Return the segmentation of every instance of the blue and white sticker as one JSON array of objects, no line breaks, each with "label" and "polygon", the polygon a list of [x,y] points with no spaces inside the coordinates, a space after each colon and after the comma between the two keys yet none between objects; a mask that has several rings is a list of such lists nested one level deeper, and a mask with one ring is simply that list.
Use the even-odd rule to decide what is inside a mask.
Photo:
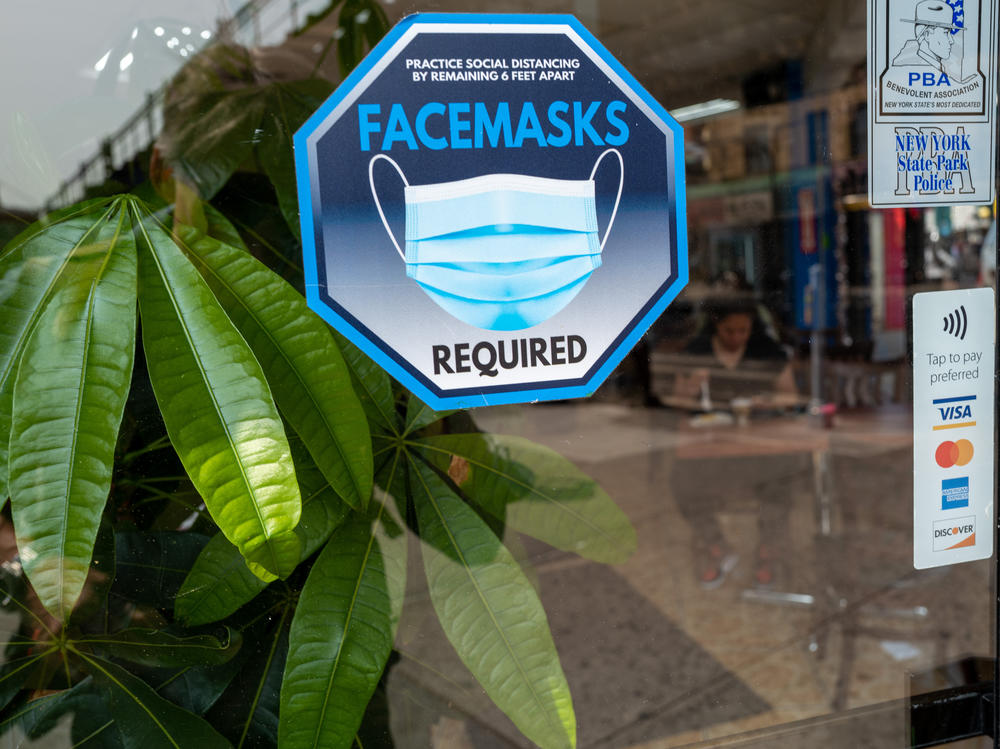
[{"label": "blue and white sticker", "polygon": [[868,57],[869,197],[872,207],[992,204],[994,197],[997,0],[868,0],[869,53]]},{"label": "blue and white sticker", "polygon": [[311,307],[429,405],[438,409],[577,397],[592,393],[687,282],[683,130],[574,17],[453,14],[417,14],[399,23],[294,136],[308,300]]}]

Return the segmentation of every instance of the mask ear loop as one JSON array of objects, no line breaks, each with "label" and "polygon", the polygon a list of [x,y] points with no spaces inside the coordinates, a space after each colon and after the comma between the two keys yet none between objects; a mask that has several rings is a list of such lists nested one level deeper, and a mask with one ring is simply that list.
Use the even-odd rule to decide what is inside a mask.
[{"label": "mask ear loop", "polygon": [[594,165],[589,179],[592,181],[601,162],[607,155],[613,153],[618,159],[620,166],[620,177],[619,186],[613,210],[604,236],[601,241],[600,250],[603,251],[604,246],[616,217],[623,189],[624,179],[624,164],[622,154],[615,148],[609,148],[602,153],[597,159]]},{"label": "mask ear loop", "polygon": [[377,154],[370,159],[368,171],[371,193],[384,227],[398,254],[405,261],[405,256],[393,234],[392,230],[389,226],[381,205],[374,185],[373,176],[373,170],[374,164],[377,160],[382,159],[386,160],[395,168],[402,180],[405,186],[410,186],[403,172],[397,163],[389,157],[383,154]]}]

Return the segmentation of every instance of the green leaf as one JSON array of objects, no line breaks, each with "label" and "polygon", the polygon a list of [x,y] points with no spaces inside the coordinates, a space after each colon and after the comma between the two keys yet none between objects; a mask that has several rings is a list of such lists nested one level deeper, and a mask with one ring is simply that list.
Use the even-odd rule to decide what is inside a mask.
[{"label": "green leaf", "polygon": [[[397,516],[404,518],[406,523],[416,522],[409,517],[407,508],[412,505],[412,495],[409,484],[409,475],[407,470],[407,448],[400,446],[396,441],[389,445],[382,445],[381,449],[376,452],[376,458],[379,464],[375,477],[377,485],[385,497],[391,497],[397,510]],[[379,438],[375,444],[382,444],[392,438]],[[390,516],[383,516],[384,520],[388,520]]]},{"label": "green leaf", "polygon": [[415,441],[415,446],[430,456],[457,456],[467,462],[468,476],[455,478],[459,488],[492,515],[505,520],[511,528],[540,539],[553,546],[600,562],[619,563],[628,558],[636,549],[636,534],[628,518],[599,485],[570,462],[551,449],[519,437],[487,434],[462,434],[427,437]]},{"label": "green leaf", "polygon": [[108,635],[80,636],[73,641],[78,646],[108,656],[147,666],[162,667],[175,667],[217,665],[227,662],[238,652],[242,639],[239,633],[227,627],[222,640],[210,635],[180,637],[162,630],[139,628],[132,628]]},{"label": "green leaf", "polygon": [[397,433],[397,421],[391,382],[387,373],[339,332],[333,331],[333,336],[351,372],[354,387],[371,426],[388,432]]},{"label": "green leaf", "polygon": [[545,749],[576,747],[576,725],[569,688],[564,676],[540,600],[516,562],[478,516],[457,497],[433,469],[416,458],[410,458],[411,479],[421,536],[423,556],[431,599],[445,633],[458,654],[487,693],[527,737]]},{"label": "green leaf", "polygon": [[153,532],[118,532],[115,536],[116,573],[112,588],[112,596],[122,598],[128,601],[166,608],[173,606],[178,590],[208,539],[205,535],[188,531],[157,531]]},{"label": "green leaf", "polygon": [[374,0],[362,0],[365,9],[369,10],[370,15],[363,25],[366,39],[370,48],[374,48],[388,32],[391,25],[385,12],[380,3]]},{"label": "green leaf", "polygon": [[291,625],[289,650],[282,684],[279,732],[279,744],[285,749],[325,747],[349,749],[369,700],[377,685],[392,649],[391,609],[381,551],[370,520],[355,516],[336,531],[313,566],[302,593]]},{"label": "green leaf", "polygon": [[364,507],[371,493],[373,468],[368,427],[364,412],[352,387],[348,369],[327,327],[308,307],[303,297],[283,280],[245,251],[226,245],[189,227],[180,227],[179,236],[195,265],[205,278],[228,315],[253,350],[271,387],[278,407],[302,440],[329,483],[348,504],[355,508]]},{"label": "green leaf", "polygon": [[[192,567],[177,597],[175,615],[190,626],[218,621],[233,613],[251,600],[267,587],[268,583],[250,571],[237,550],[221,533],[209,541]],[[306,559],[322,546],[344,519],[349,511],[327,484],[322,476],[309,460],[296,457],[297,472],[303,497],[303,508],[300,522],[295,531],[302,543],[301,562]],[[293,441],[293,454],[298,451]]]},{"label": "green leaf", "polygon": [[299,293],[304,293],[304,279],[302,267],[302,250],[300,240],[292,233],[275,203],[273,191],[268,183],[249,175],[243,178],[233,177],[232,187],[215,199],[218,209],[225,214],[224,222],[233,224],[241,241],[233,242],[231,234],[218,231],[223,222],[209,210],[209,234],[226,243],[238,247],[244,247],[256,257],[263,259],[270,268],[291,283]]},{"label": "green leaf", "polygon": [[269,583],[250,570],[237,549],[220,533],[210,539],[195,562],[179,590],[175,604],[175,616],[186,625],[194,626],[218,621],[230,615],[265,589]]},{"label": "green leaf", "polygon": [[10,241],[0,256],[0,337],[0,499],[7,496],[7,447],[11,426],[11,401],[15,376],[24,347],[71,257],[89,254],[93,236],[113,209],[107,206],[111,199],[105,198],[73,206],[42,218]]},{"label": "green leaf", "polygon": [[144,347],[151,383],[173,446],[217,525],[247,560],[283,578],[291,573],[300,558],[300,543],[293,530],[300,518],[301,501],[285,433],[259,363],[200,275],[160,225],[147,216],[137,221],[139,252],[140,304]]},{"label": "green leaf", "polygon": [[186,65],[170,85],[164,112],[164,127],[157,146],[181,179],[196,187],[203,200],[211,199],[238,169],[256,161],[273,184],[281,210],[293,232],[298,233],[298,217],[291,136],[333,91],[332,83],[318,78],[276,82],[268,72],[258,69],[252,53],[234,45],[214,45]]},{"label": "green leaf", "polygon": [[80,622],[85,622],[98,620],[109,621],[106,617],[110,615],[108,607],[109,598],[116,575],[117,564],[115,550],[115,537],[110,515],[106,511],[101,519],[96,538],[88,576],[81,597],[73,611],[73,620]]},{"label": "green leaf", "polygon": [[161,698],[149,685],[110,661],[77,651],[77,655],[86,663],[96,682],[104,687],[125,749],[187,749],[194,746],[200,749],[221,749],[230,747],[229,743],[205,721]]},{"label": "green leaf", "polygon": [[[164,675],[164,679],[157,684],[156,691],[170,701],[198,715],[204,715],[224,693],[244,664],[244,658],[237,656],[223,666],[187,667],[168,675]],[[249,644],[244,639],[244,646],[241,650],[241,655]]]},{"label": "green leaf", "polygon": [[9,496],[8,479],[9,447],[10,428],[12,415],[14,378],[10,377],[5,384],[0,384],[0,502],[5,502]]},{"label": "green leaf", "polygon": [[338,27],[343,33],[337,43],[338,60],[342,77],[346,77],[361,61],[365,54],[365,42],[372,49],[388,31],[389,23],[385,13],[378,3],[371,0],[346,0],[338,17]]},{"label": "green leaf", "polygon": [[357,65],[364,56],[364,37],[363,30],[355,20],[361,8],[358,0],[347,0],[342,8],[338,18],[338,30],[343,32],[337,43],[337,49],[340,72],[342,77],[346,77]]},{"label": "green leaf", "polygon": [[[381,501],[376,500],[378,508],[372,526],[382,554],[390,606],[391,634],[393,641],[401,617],[406,588],[408,553],[408,538],[403,520],[399,516],[391,497],[380,489]],[[405,467],[405,460],[401,453],[397,451],[390,464],[383,472],[387,487],[398,482],[397,474],[402,477]]]},{"label": "green leaf", "polygon": [[[393,732],[390,717],[390,702],[382,681],[366,708],[365,713],[358,731],[354,746],[360,749],[396,749],[396,745],[393,740]],[[401,707],[398,702],[392,706],[395,711]]]},{"label": "green leaf", "polygon": [[303,500],[303,518],[296,530],[302,544],[302,562],[310,557],[326,543],[332,533],[349,515],[350,509],[328,483],[326,479],[299,441],[291,441],[290,445],[295,463]]},{"label": "green leaf", "polygon": [[278,205],[288,225],[298,238],[300,231],[299,214],[292,139],[293,134],[316,110],[333,90],[329,82],[321,79],[307,79],[288,83],[274,84],[269,88],[269,103],[259,124],[259,158],[264,170],[275,189]]},{"label": "green leaf", "polygon": [[64,690],[56,694],[27,702],[0,727],[0,731],[5,731],[14,724],[18,725],[28,738],[37,740],[45,738],[47,734],[57,728],[63,716],[71,716],[72,724],[70,735],[74,748],[79,747],[86,749],[118,749],[123,746],[114,720],[109,711],[106,698],[97,687],[92,678],[88,677],[70,689]]},{"label": "green leaf", "polygon": [[254,648],[246,663],[222,696],[207,713],[206,718],[238,747],[277,747],[278,719],[281,681],[288,647],[288,623],[291,616],[291,605],[280,606],[280,616],[274,610],[268,618],[257,621],[246,631],[244,652]]},{"label": "green leaf", "polygon": [[393,504],[387,499],[374,522],[373,530],[380,549],[381,550],[390,606],[391,639],[394,639],[401,617],[405,595],[407,572],[408,538],[401,524],[391,517]]},{"label": "green leaf", "polygon": [[408,435],[446,417],[455,411],[449,411],[437,412],[432,409],[415,396],[411,394],[407,401],[407,411],[403,434]]},{"label": "green leaf", "polygon": [[9,466],[13,519],[24,569],[44,606],[61,621],[67,621],[86,581],[101,516],[110,490],[115,448],[131,378],[135,345],[136,313],[136,253],[126,210],[118,204],[117,211],[97,226],[87,253],[73,257],[64,271],[60,289],[49,301],[24,348],[14,389]]},{"label": "green leaf", "polygon": [[263,102],[253,96],[254,65],[249,50],[232,44],[217,44],[211,46],[182,67],[169,86],[164,107],[164,125],[156,144],[165,161],[182,180],[196,187],[203,199],[209,200],[252,153],[258,120],[265,109]]},{"label": "green leaf", "polygon": [[267,587],[268,583],[250,570],[237,549],[220,533],[210,539],[195,562],[180,589],[175,604],[175,616],[190,627],[221,620],[251,600]]},{"label": "green leaf", "polygon": [[[37,642],[32,641],[31,643],[24,643],[25,647],[16,649],[24,652],[20,655],[12,658],[8,657],[0,670],[0,708],[6,707],[24,686],[35,670],[40,661],[56,651],[55,647],[40,648],[39,652],[32,652],[40,647]],[[29,646],[34,650],[28,651]]]}]

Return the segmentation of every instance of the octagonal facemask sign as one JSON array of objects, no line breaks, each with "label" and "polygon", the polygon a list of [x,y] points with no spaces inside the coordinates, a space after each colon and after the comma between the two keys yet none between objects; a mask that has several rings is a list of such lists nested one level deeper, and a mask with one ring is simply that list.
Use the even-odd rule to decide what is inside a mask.
[{"label": "octagonal facemask sign", "polygon": [[430,407],[442,409],[581,397],[593,393],[687,282],[683,130],[573,16],[416,14],[399,23],[294,136],[308,304]]}]

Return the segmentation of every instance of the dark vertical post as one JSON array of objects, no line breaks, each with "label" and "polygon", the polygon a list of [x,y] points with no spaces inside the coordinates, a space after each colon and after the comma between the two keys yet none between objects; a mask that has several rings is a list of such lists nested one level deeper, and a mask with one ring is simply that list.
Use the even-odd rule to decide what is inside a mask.
[{"label": "dark vertical post", "polygon": [[147,92],[144,111],[147,132],[150,145],[155,141],[156,135],[156,130],[154,116],[154,110],[156,105],[156,101],[153,92]]},{"label": "dark vertical post", "polygon": [[101,146],[101,154],[104,170],[103,180],[109,180],[113,173],[112,141],[109,138],[102,141]]}]

